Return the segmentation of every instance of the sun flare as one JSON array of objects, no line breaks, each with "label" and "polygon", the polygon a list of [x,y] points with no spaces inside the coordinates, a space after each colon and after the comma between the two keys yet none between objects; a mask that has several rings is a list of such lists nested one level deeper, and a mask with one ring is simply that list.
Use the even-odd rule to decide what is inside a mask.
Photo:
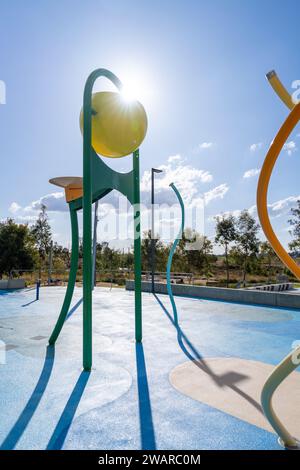
[{"label": "sun flare", "polygon": [[136,79],[132,78],[127,78],[129,79],[124,80],[123,85],[121,92],[123,99],[127,102],[138,100],[139,101],[143,104],[147,99],[149,94],[149,90],[147,86],[140,81]]}]

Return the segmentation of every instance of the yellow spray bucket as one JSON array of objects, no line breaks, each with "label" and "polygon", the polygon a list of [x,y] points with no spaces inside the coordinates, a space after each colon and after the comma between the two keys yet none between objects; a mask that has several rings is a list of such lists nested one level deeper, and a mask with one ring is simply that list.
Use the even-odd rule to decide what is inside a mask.
[{"label": "yellow spray bucket", "polygon": [[[92,146],[97,154],[112,158],[119,158],[130,154],[136,150],[141,144],[145,137],[147,129],[147,118],[145,110],[141,103],[137,101],[126,101],[121,93],[104,91],[92,94]],[[81,132],[83,129],[83,114],[81,110],[80,119]]]}]

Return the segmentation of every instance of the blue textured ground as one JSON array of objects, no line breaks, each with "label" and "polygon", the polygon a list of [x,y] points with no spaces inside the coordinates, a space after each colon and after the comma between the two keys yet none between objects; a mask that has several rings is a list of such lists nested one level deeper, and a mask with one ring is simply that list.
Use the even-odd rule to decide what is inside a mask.
[{"label": "blue textured ground", "polygon": [[0,294],[0,337],[6,344],[6,365],[0,365],[0,444],[2,449],[140,449],[279,449],[276,436],[181,394],[172,387],[169,381],[169,373],[175,366],[193,358],[218,357],[238,357],[276,364],[290,351],[292,341],[300,339],[300,312],[289,310],[249,306],[195,299],[176,298],[181,330],[177,332],[171,320],[171,309],[167,296],[154,297],[150,294],[143,294],[144,338],[142,346],[134,343],[134,294],[118,289],[96,288],[94,295],[94,366],[91,374],[82,372],[81,365],[82,335],[82,316],[81,289],[76,289],[73,304],[77,307],[71,311],[55,349],[47,347],[47,339],[55,322],[64,294],[64,287],[41,288],[40,302],[33,302],[34,290]]}]

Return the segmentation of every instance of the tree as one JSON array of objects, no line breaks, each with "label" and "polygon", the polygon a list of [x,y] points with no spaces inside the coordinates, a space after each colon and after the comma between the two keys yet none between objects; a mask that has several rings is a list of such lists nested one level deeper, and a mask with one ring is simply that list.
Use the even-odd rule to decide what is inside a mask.
[{"label": "tree", "polygon": [[[147,230],[143,234],[141,245],[142,269],[146,271],[151,271],[151,254],[152,256],[151,249],[151,230]],[[166,266],[165,267],[167,257],[166,253],[166,249],[160,239],[157,234],[154,240],[155,264],[155,271],[161,270],[165,272]]]},{"label": "tree", "polygon": [[[211,261],[216,259],[215,258],[213,254],[213,244],[211,240],[210,240],[205,236],[203,236],[202,241],[202,247],[200,251],[199,250],[200,260],[202,257],[202,265],[205,272],[206,276],[208,276],[211,269]],[[196,259],[197,261],[197,257],[196,255]]]},{"label": "tree", "polygon": [[271,273],[273,265],[273,261],[275,261],[275,260],[279,261],[279,260],[277,256],[272,247],[268,241],[265,241],[260,243],[260,254],[262,258],[265,262],[267,266],[268,282],[270,282],[271,278]]},{"label": "tree", "polygon": [[151,230],[150,230],[143,232],[143,236],[141,242],[141,254],[142,266],[142,270],[146,271],[150,271],[151,269]]},{"label": "tree", "polygon": [[[70,267],[70,262],[71,254],[69,249],[60,245],[56,242],[54,242],[52,250],[53,250],[53,268],[56,269],[65,269]],[[61,268],[56,267],[61,265]]]},{"label": "tree", "polygon": [[228,252],[228,248],[231,243],[236,240],[237,235],[235,225],[236,222],[234,217],[231,215],[228,216],[216,217],[216,229],[215,242],[220,245],[224,247],[225,254],[226,276],[226,285],[228,288],[229,282],[229,271]]},{"label": "tree", "polygon": [[259,226],[254,219],[247,210],[243,210],[237,220],[237,247],[242,259],[243,269],[243,283],[245,286],[246,279],[246,275],[248,268],[249,258],[255,258],[258,252],[259,248],[259,240],[257,236]]},{"label": "tree", "polygon": [[48,221],[48,216],[46,210],[46,206],[43,204],[41,204],[41,210],[37,220],[33,226],[32,225],[31,232],[33,237],[41,259],[43,261],[45,261],[47,255],[48,255],[52,240],[52,236],[51,229],[50,225]]},{"label": "tree", "polygon": [[15,223],[12,219],[9,219],[5,222],[0,223],[0,276],[7,275],[11,275],[13,270],[17,270],[24,271],[34,269],[37,259],[37,253],[34,246],[34,240],[27,225],[20,225]]},{"label": "tree", "polygon": [[293,228],[290,233],[295,238],[289,243],[289,247],[295,256],[299,255],[300,249],[300,200],[297,200],[297,207],[295,208],[291,208],[291,213],[293,217],[292,218],[288,220],[288,222]]},{"label": "tree", "polygon": [[98,242],[96,249],[96,266],[97,270],[106,271],[114,271],[112,270],[117,269],[122,265],[120,260],[121,256],[119,250],[115,250],[114,248],[110,248],[108,242]]},{"label": "tree", "polygon": [[188,272],[205,272],[207,276],[211,267],[211,261],[214,257],[212,253],[213,245],[211,241],[205,236],[190,228],[186,228],[179,243],[176,251],[174,255],[174,269],[176,270]]},{"label": "tree", "polygon": [[128,250],[127,252],[124,252],[122,256],[123,260],[123,266],[128,270],[133,269],[134,267],[134,256],[133,252],[132,252]]}]

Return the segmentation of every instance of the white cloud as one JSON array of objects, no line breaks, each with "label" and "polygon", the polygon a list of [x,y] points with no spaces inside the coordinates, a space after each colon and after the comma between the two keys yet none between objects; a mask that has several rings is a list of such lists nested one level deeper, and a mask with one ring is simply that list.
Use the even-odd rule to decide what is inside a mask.
[{"label": "white cloud", "polygon": [[205,204],[207,204],[211,201],[215,199],[223,199],[225,195],[228,191],[229,190],[229,186],[225,183],[222,184],[204,193]]},{"label": "white cloud", "polygon": [[248,211],[250,214],[251,215],[255,216],[257,209],[256,204],[255,204],[251,206],[250,207],[248,210]]},{"label": "white cloud", "polygon": [[[161,165],[157,168],[164,171],[155,178],[155,191],[158,196],[158,200],[164,198],[164,202],[167,202],[172,196],[169,186],[172,182],[177,186],[182,195],[186,203],[190,203],[193,197],[199,193],[199,187],[200,183],[210,183],[213,179],[212,174],[208,171],[196,168],[190,165],[184,164],[184,160],[179,154],[168,158],[168,163],[165,165]],[[141,193],[149,193],[151,189],[151,171],[145,171],[141,179]]]},{"label": "white cloud", "polygon": [[[274,202],[268,205],[269,215],[271,219],[278,218],[284,216],[290,215],[290,209],[296,206],[297,201],[300,200],[300,195],[298,196],[290,196],[280,200]],[[242,210],[243,209],[235,209],[237,210],[227,211],[217,214],[210,216],[208,220],[213,221],[215,217],[218,217],[224,215],[226,216],[231,215],[238,217]],[[257,218],[257,209],[256,205],[253,205],[248,208],[248,212],[254,217]]]},{"label": "white cloud", "polygon": [[181,162],[185,161],[184,160],[183,158],[180,154],[176,154],[176,155],[168,157],[168,163]]},{"label": "white cloud", "polygon": [[193,153],[196,154],[206,150],[212,149],[216,144],[213,142],[203,142],[199,144],[193,149]]},{"label": "white cloud", "polygon": [[65,197],[63,192],[54,192],[41,197],[41,198],[35,201],[32,201],[31,204],[23,209],[27,212],[34,211],[39,211],[42,203],[43,204],[44,204],[49,212],[58,212],[67,211],[68,209],[67,203],[65,201]]},{"label": "white cloud", "polygon": [[20,210],[21,208],[21,206],[16,202],[12,202],[9,208],[9,213],[10,211],[13,215],[14,214]]},{"label": "white cloud", "polygon": [[[166,159],[166,164],[156,167],[164,172],[155,176],[155,204],[165,205],[160,212],[166,224],[175,225],[175,232],[180,221],[180,207],[178,206],[179,216],[173,214],[172,207],[178,205],[175,194],[168,185],[173,182],[179,190],[185,204],[187,224],[203,233],[204,205],[216,199],[222,199],[228,190],[228,185],[222,184],[205,192],[205,204],[204,203],[204,187],[209,188],[214,176],[207,170],[198,168],[188,163],[181,155],[175,154]],[[36,219],[40,210],[41,204],[45,205],[49,214],[52,212],[51,221],[54,230],[60,234],[59,238],[63,238],[62,234],[65,230],[63,213],[69,209],[65,201],[64,191],[48,193],[24,207],[18,209],[17,216],[19,222],[25,222],[33,223]],[[107,234],[103,232],[103,228],[109,217],[116,221],[119,216],[119,223],[126,219],[124,226],[130,225],[130,216],[128,216],[127,205],[131,207],[126,198],[116,191],[111,191],[100,204],[100,217],[99,228],[102,224],[100,239]],[[151,171],[145,171],[141,178],[141,210],[143,219],[151,220],[150,201],[151,179]],[[143,231],[150,227],[148,222],[143,222]],[[123,198],[126,204],[120,205],[120,198]],[[81,217],[79,213],[79,222],[82,226]],[[67,243],[65,238],[62,243]],[[129,233],[129,238],[133,235]],[[67,221],[68,226],[69,230],[69,221]],[[175,238],[172,234],[171,239]]]},{"label": "white cloud", "polygon": [[261,148],[263,144],[261,143],[263,142],[257,142],[259,143],[254,143],[249,146],[251,147],[249,147],[251,152],[254,152]]},{"label": "white cloud", "polygon": [[283,149],[284,150],[286,151],[288,155],[290,155],[296,151],[297,149],[296,143],[293,141],[289,141],[284,144]]},{"label": "white cloud", "polygon": [[212,142],[204,142],[200,144],[199,145],[199,149],[208,149],[213,147],[214,143]]},{"label": "white cloud", "polygon": [[291,207],[295,206],[298,199],[299,200],[300,199],[300,195],[298,196],[290,196],[286,198],[277,201],[267,206],[274,212],[281,212],[285,213],[289,211]]},{"label": "white cloud", "polygon": [[29,215],[21,216],[23,215],[18,215],[13,219],[17,222],[22,223],[20,224],[29,223],[33,223],[37,220],[38,216],[36,215]]},{"label": "white cloud", "polygon": [[234,217],[239,217],[242,211],[241,209],[235,209],[237,210],[227,211],[223,211],[214,215],[210,215],[207,219],[208,222],[212,222],[215,223],[215,219],[218,218],[233,216]]},{"label": "white cloud", "polygon": [[245,179],[253,177],[260,173],[260,169],[256,168],[248,170],[244,173],[243,178],[245,178]]},{"label": "white cloud", "polygon": [[[201,197],[200,185],[210,183],[213,179],[212,174],[208,171],[185,164],[185,160],[180,154],[170,156],[167,160],[167,164],[158,166],[164,172],[155,176],[155,202],[159,204],[164,203],[174,204],[174,196],[173,191],[168,187],[172,182],[177,186],[186,204],[191,205],[194,198]],[[48,212],[64,212],[69,209],[65,201],[64,192],[55,192],[47,194],[32,202],[22,210],[27,215],[31,215],[35,216],[40,210],[41,204],[45,205]],[[124,204],[120,206],[119,196],[126,201],[128,201],[116,191],[112,191],[105,197],[100,206],[102,211],[106,211],[105,203],[111,212],[113,206],[118,213],[126,212],[126,208],[123,208]],[[141,179],[141,202],[145,204],[149,204],[149,194],[151,190],[151,171],[145,171]]]}]

